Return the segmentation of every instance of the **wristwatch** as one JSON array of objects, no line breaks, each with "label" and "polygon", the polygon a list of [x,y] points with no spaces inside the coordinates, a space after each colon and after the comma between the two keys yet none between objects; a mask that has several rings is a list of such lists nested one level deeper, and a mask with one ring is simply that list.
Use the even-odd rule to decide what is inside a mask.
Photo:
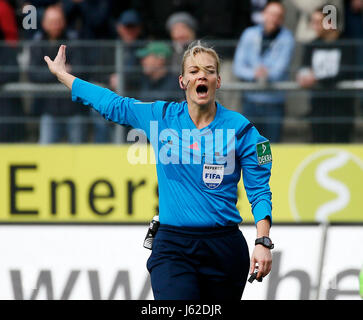
[{"label": "wristwatch", "polygon": [[260,244],[269,249],[273,249],[274,247],[274,245],[269,237],[265,236],[264,236],[260,238],[257,238],[255,241],[255,245]]}]

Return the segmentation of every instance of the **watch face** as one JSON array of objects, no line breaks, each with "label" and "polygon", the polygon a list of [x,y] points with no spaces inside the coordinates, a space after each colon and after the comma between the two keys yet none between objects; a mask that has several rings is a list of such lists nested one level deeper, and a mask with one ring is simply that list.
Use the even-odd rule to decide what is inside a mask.
[{"label": "watch face", "polygon": [[256,239],[255,244],[261,244],[266,247],[272,249],[274,248],[274,245],[269,237],[261,237],[263,238]]},{"label": "watch face", "polygon": [[275,248],[274,247],[274,244],[272,242],[270,238],[266,237],[264,239],[265,244],[271,249]]}]

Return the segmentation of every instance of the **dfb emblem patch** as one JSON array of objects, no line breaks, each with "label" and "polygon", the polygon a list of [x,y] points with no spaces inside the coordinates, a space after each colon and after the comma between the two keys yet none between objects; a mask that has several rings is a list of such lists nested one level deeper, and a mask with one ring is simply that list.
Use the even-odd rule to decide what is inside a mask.
[{"label": "dfb emblem patch", "polygon": [[210,189],[214,189],[218,187],[221,183],[223,181],[224,173],[224,167],[223,165],[205,164],[204,163],[203,170],[203,181],[206,186]]}]

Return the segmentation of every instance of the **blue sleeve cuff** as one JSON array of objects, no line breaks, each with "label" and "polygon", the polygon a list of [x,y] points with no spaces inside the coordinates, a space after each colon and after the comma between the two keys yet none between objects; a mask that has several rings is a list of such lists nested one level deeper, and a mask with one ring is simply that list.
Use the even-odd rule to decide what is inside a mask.
[{"label": "blue sleeve cuff", "polygon": [[254,216],[255,224],[257,224],[257,222],[266,218],[269,218],[271,226],[272,224],[272,216],[271,212],[272,210],[271,202],[264,199],[263,199],[257,203],[252,210],[253,216]]},{"label": "blue sleeve cuff", "polygon": [[102,89],[100,90],[104,89],[93,84],[83,80],[77,78],[73,81],[72,88],[72,101],[77,102],[79,102],[87,106],[94,106],[95,102],[99,96],[97,95],[101,93],[96,89]]},{"label": "blue sleeve cuff", "polygon": [[72,88],[72,101],[81,103],[87,106],[91,106],[99,112],[100,106],[100,102],[104,98],[105,94],[110,92],[110,90],[78,78],[73,81]]},{"label": "blue sleeve cuff", "polygon": [[77,102],[78,100],[78,91],[80,83],[81,80],[79,78],[75,78],[75,79],[72,84],[71,95],[72,93],[72,101]]}]

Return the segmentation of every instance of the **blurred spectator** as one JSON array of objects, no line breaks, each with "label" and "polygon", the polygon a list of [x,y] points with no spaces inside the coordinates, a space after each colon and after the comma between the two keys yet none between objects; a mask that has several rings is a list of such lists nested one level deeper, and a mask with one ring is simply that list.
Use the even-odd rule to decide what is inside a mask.
[{"label": "blurred spectator", "polygon": [[303,59],[303,67],[297,75],[297,80],[303,88],[311,88],[317,85],[325,91],[313,91],[311,94],[311,118],[312,124],[313,142],[328,142],[337,143],[350,141],[353,128],[354,104],[354,98],[346,93],[335,90],[335,86],[338,81],[350,79],[354,78],[354,71],[350,68],[350,64],[355,61],[354,50],[349,46],[339,44],[340,34],[339,30],[331,29],[324,29],[323,24],[324,15],[321,8],[313,13],[311,19],[312,26],[318,37],[318,38],[305,46],[305,51]]},{"label": "blurred spectator", "polygon": [[6,0],[0,0],[0,39],[9,42],[16,42],[18,39],[18,32],[15,14],[14,10]]},{"label": "blurred spectator", "polygon": [[193,16],[186,12],[178,12],[171,15],[168,19],[166,23],[166,28],[169,32],[172,43],[173,54],[172,55],[170,64],[172,72],[177,76],[180,74],[180,67],[183,56],[185,51],[190,43],[196,39],[197,25],[197,21]]},{"label": "blurred spectator", "polygon": [[357,60],[357,77],[361,79],[363,78],[363,46],[362,42],[363,38],[363,0],[345,0],[345,17],[344,38],[355,40],[359,40],[354,45],[356,46],[357,52],[356,56]]},{"label": "blurred spectator", "polygon": [[64,10],[67,18],[68,27],[78,32],[81,39],[111,39],[113,35],[112,30],[111,8],[112,3],[110,1],[98,0],[62,0]]},{"label": "blurred spectator", "polygon": [[[142,77],[143,77],[140,64],[139,59],[135,54],[140,45],[138,41],[143,38],[143,27],[140,15],[135,9],[128,9],[120,14],[115,25],[118,40],[120,40],[122,45],[122,53],[123,85],[121,89],[118,74],[114,72],[110,75],[110,72],[97,74],[97,79],[93,76],[92,80],[96,80],[101,82],[108,86],[113,90],[124,96],[134,96],[139,89]],[[93,142],[98,143],[107,143],[111,141],[114,124],[104,121],[95,110],[91,110],[92,120],[94,124],[93,129]],[[110,66],[112,65],[115,70],[116,62],[115,50],[108,47],[99,49],[93,53],[98,54],[97,61],[93,65],[98,65],[103,62]]]},{"label": "blurred spectator", "polygon": [[[123,94],[133,96],[136,90],[139,88],[141,73],[139,69],[139,59],[136,54],[140,44],[139,40],[144,40],[143,31],[143,25],[139,13],[133,9],[129,9],[122,13],[117,21],[116,28],[118,36],[118,39],[122,41],[123,59],[123,67],[125,72]],[[118,90],[119,81],[116,73],[111,75],[110,81],[110,85],[113,90]],[[113,57],[113,61],[115,61],[115,57]]]},{"label": "blurred spectator", "polygon": [[[17,59],[17,53],[16,42],[18,39],[18,32],[16,24],[14,9],[9,5],[7,1],[0,0],[0,81],[0,85],[6,84],[8,82],[17,82],[19,79],[19,73]],[[13,122],[15,118],[24,116],[21,100],[19,98],[1,97],[0,100],[0,142],[17,142],[24,139],[24,124]]]},{"label": "blurred spectator", "polygon": [[267,4],[267,3],[271,1],[272,0],[250,0],[251,6],[251,22],[256,25],[264,23],[263,22],[263,11]]},{"label": "blurred spectator", "polygon": [[[356,49],[356,77],[359,79],[363,79],[363,0],[345,0],[345,18],[344,37],[353,41]],[[357,91],[358,102],[360,114],[363,114],[363,93]]]},{"label": "blurred spectator", "polygon": [[363,0],[345,0],[344,3],[345,20],[344,35],[346,38],[355,39],[363,39]]},{"label": "blurred spectator", "polygon": [[[62,0],[20,0],[22,3],[22,8],[26,5],[31,5],[35,7],[36,9],[36,17],[37,21],[41,21],[43,15],[46,8],[51,5],[59,4]],[[21,34],[21,38],[24,39],[29,40],[33,39],[34,36],[37,31],[37,29],[30,28],[28,29],[20,28]]]},{"label": "blurred spectator", "polygon": [[140,91],[136,97],[138,99],[142,101],[154,101],[158,100],[169,101],[181,101],[183,98],[183,93],[180,88],[178,82],[178,78],[168,70],[168,60],[172,53],[171,48],[166,44],[162,42],[156,42],[151,42],[144,48],[138,50],[136,54],[140,57],[144,75],[145,75],[141,84]]},{"label": "blurred spectator", "polygon": [[141,35],[143,30],[141,18],[139,14],[136,10],[132,9],[128,9],[120,14],[119,18],[118,18],[116,27],[119,38],[123,40],[125,43],[129,44],[135,42]]},{"label": "blurred spectator", "polygon": [[[277,2],[269,2],[265,8],[263,14],[264,21],[263,25],[254,26],[247,29],[243,33],[237,46],[233,67],[234,72],[237,77],[242,80],[262,83],[286,80],[288,77],[288,71],[294,47],[294,39],[292,33],[283,26],[285,11],[283,5]],[[279,142],[281,138],[281,130],[284,113],[285,96],[284,92],[266,92],[246,93],[243,98],[243,113],[249,120],[253,122],[260,132],[263,135],[272,142]]]},{"label": "blurred spectator", "polygon": [[[82,117],[86,112],[79,108],[68,98],[34,98],[32,111],[35,116],[41,115],[40,124],[40,135],[39,142],[43,144],[61,142],[65,134],[71,143],[80,143],[85,141],[85,126],[82,122]],[[66,40],[72,40],[76,39],[76,35],[71,32],[67,32],[65,19],[63,11],[59,5],[50,6],[45,10],[42,22],[42,31],[38,31],[35,35],[33,43],[31,47],[31,64],[29,70],[29,80],[39,83],[58,83],[57,79],[47,71],[47,67],[44,61],[44,56],[55,57],[58,51],[59,45]],[[69,47],[67,57],[68,68],[71,70],[73,64],[80,64],[80,57],[76,55],[78,51],[74,51]]]},{"label": "blurred spectator", "polygon": [[307,42],[311,41],[317,37],[316,33],[310,22],[311,15],[316,9],[321,8],[326,5],[331,5],[336,8],[337,16],[337,25],[339,30],[342,31],[344,26],[344,11],[343,0],[303,0],[305,1],[297,0],[290,0],[297,12],[290,12],[290,14],[297,16],[297,23],[295,31],[295,37],[296,41],[301,42]]}]

